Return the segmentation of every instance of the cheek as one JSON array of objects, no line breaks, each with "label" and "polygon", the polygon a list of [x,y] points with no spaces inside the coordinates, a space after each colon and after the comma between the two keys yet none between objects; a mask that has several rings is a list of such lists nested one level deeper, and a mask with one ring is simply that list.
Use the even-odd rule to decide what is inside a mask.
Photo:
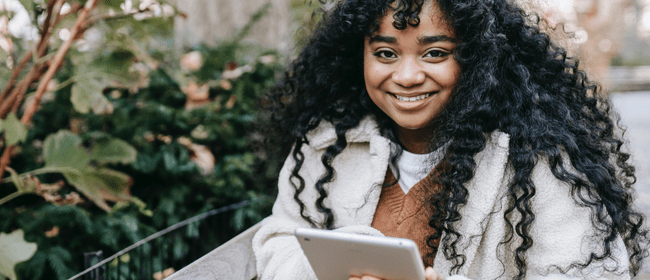
[{"label": "cheek", "polygon": [[365,62],[364,65],[364,77],[366,86],[368,91],[379,88],[385,80],[387,80],[390,75],[390,70],[384,65],[380,63],[376,62]]},{"label": "cheek", "polygon": [[456,61],[454,61],[453,66],[452,64],[448,72],[450,73],[448,80],[450,86],[455,86],[459,78],[460,74],[460,67]]}]

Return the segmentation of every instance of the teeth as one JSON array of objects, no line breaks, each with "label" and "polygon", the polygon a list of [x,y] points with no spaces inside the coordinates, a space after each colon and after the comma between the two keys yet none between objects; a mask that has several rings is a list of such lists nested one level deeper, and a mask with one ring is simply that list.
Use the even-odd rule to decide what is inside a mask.
[{"label": "teeth", "polygon": [[419,96],[411,97],[406,97],[393,94],[396,98],[397,99],[401,101],[405,101],[410,102],[422,100],[430,96],[431,94],[432,93],[428,93]]}]

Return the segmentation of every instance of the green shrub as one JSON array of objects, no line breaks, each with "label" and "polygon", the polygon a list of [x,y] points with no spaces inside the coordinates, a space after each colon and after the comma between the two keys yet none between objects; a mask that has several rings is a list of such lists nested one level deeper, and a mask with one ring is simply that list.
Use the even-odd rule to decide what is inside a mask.
[{"label": "green shrub", "polygon": [[[155,232],[188,218],[215,208],[244,200],[251,200],[251,206],[236,211],[227,227],[232,232],[239,231],[268,215],[274,196],[278,163],[251,149],[251,139],[255,137],[252,127],[258,116],[257,107],[258,97],[275,83],[278,70],[277,54],[271,51],[242,55],[240,49],[261,49],[243,45],[237,40],[223,42],[216,47],[199,46],[178,58],[171,47],[170,20],[154,18],[143,22],[127,19],[103,22],[99,27],[104,39],[98,48],[88,51],[72,50],[56,77],[59,86],[50,93],[33,119],[26,138],[19,146],[10,166],[19,175],[26,189],[37,179],[39,188],[34,194],[22,195],[0,205],[0,232],[9,233],[21,228],[26,241],[37,244],[38,249],[31,259],[15,266],[19,279],[66,279],[82,270],[83,253],[101,250],[107,256]],[[96,175],[109,186],[94,194],[83,186],[88,180],[75,184],[76,172],[44,172],[31,176],[26,174],[52,165],[51,150],[61,151],[61,144],[84,160],[73,160],[69,164],[85,163],[78,170]],[[129,178],[123,188],[110,193],[104,192],[118,178]],[[5,182],[0,189],[0,198],[15,192],[18,186]],[[135,156],[131,161],[125,147],[133,147]],[[102,170],[109,172],[113,177],[96,174]],[[180,247],[178,256],[186,244],[168,244]],[[220,235],[217,242],[226,241]],[[195,234],[190,227],[187,234]],[[233,37],[242,39],[242,33]]]}]

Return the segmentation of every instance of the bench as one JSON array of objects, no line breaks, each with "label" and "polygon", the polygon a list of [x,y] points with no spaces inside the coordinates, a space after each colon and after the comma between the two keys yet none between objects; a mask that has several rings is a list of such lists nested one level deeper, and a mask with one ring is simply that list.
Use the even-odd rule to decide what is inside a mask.
[{"label": "bench", "polygon": [[256,278],[256,263],[252,248],[252,239],[254,235],[260,227],[262,223],[258,223],[248,229],[197,260],[166,278],[164,280],[183,280],[187,279],[196,280],[221,280],[225,279],[242,280],[250,280]]}]

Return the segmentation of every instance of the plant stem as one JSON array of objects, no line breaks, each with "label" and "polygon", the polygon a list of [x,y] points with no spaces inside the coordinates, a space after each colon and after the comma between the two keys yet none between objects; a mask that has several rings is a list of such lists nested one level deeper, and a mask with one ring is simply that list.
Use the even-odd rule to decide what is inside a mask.
[{"label": "plant stem", "polygon": [[[39,106],[44,93],[47,87],[47,85],[61,66],[65,55],[70,48],[78,33],[82,30],[82,26],[91,10],[93,9],[96,3],[96,0],[89,0],[79,14],[76,22],[70,31],[70,38],[66,41],[63,44],[57,52],[51,63],[49,68],[42,78],[36,91],[34,101],[26,110],[21,119],[21,122],[26,125],[28,124]],[[0,172],[4,172],[3,168]]]},{"label": "plant stem", "polygon": [[1,198],[0,199],[0,205],[1,205],[17,197],[28,193],[17,191],[5,197]]},{"label": "plant stem", "polygon": [[[62,173],[66,172],[80,174],[80,172],[78,169],[66,167],[45,167],[37,169],[17,175],[20,177],[23,177],[27,175],[38,175],[50,173]],[[5,178],[1,180],[0,183],[8,183],[12,181],[13,180],[9,177]]]},{"label": "plant stem", "polygon": [[[95,6],[97,2],[96,0],[90,0],[85,3],[83,8],[80,12],[75,23],[70,31],[70,38],[63,43],[50,63],[47,71],[40,80],[39,84],[34,97],[34,101],[30,105],[25,111],[21,118],[21,122],[26,125],[30,123],[32,118],[39,106],[48,84],[62,65],[65,56],[72,45],[73,41],[76,40],[78,33],[84,30],[82,26],[84,23],[90,12]],[[2,156],[0,159],[0,177],[1,179],[6,168],[9,164],[14,146],[7,146],[4,151]],[[28,87],[29,83],[25,86]]]}]

